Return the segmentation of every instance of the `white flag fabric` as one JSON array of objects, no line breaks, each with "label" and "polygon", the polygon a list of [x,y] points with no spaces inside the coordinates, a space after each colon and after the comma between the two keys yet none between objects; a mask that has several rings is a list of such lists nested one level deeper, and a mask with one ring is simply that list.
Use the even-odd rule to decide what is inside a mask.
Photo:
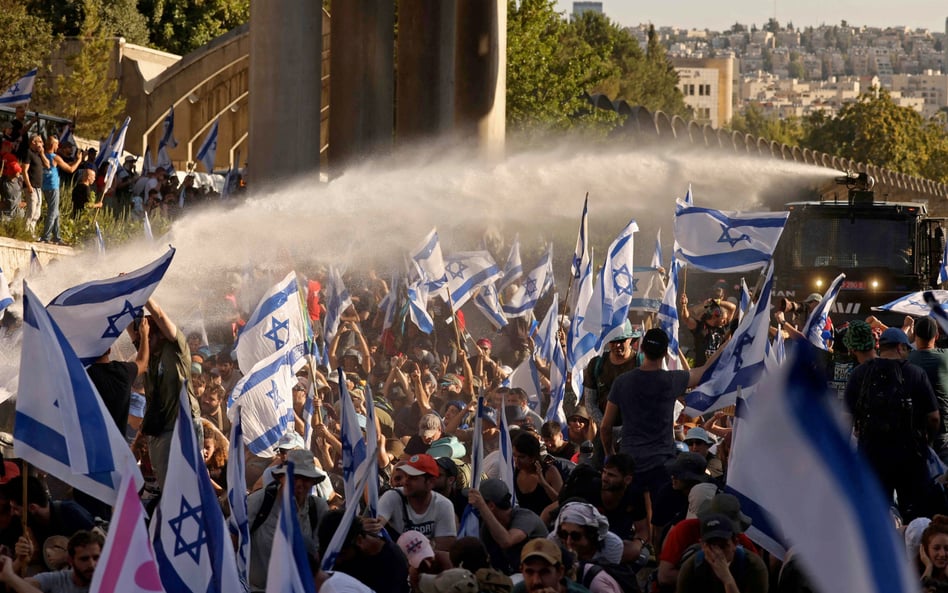
[{"label": "white flag fabric", "polygon": [[[22,343],[18,393],[13,434],[15,455],[79,490],[108,504],[115,504],[124,469],[137,466],[123,434],[119,430],[73,349],[53,318],[24,281]],[[134,474],[137,487],[144,483],[136,468]]]},{"label": "white flag fabric", "polygon": [[[294,495],[294,464],[287,461],[286,482],[281,491],[278,527],[274,535],[267,572],[266,593],[312,593],[316,590],[312,570],[309,563],[306,546],[301,532]],[[358,507],[357,503],[346,506]]]},{"label": "white flag fabric", "polygon": [[38,69],[35,67],[18,80],[2,94],[0,94],[0,105],[10,106],[24,104],[30,101]]},{"label": "white flag fabric", "polygon": [[155,240],[147,211],[145,211],[144,214],[143,224],[144,234],[147,241],[153,243]]},{"label": "white flag fabric", "polygon": [[116,134],[116,129],[114,125],[108,137],[104,139],[100,139],[99,147],[94,164],[97,171],[106,160],[108,156]]},{"label": "white flag fabric", "polygon": [[[472,482],[469,487],[474,490],[479,489],[483,470],[484,447],[483,440],[483,420],[487,418],[496,423],[497,418],[488,418],[485,398],[482,396],[477,398],[477,405],[472,436],[471,457]],[[472,505],[467,503],[462,513],[458,526],[458,537],[480,537],[480,521]]]},{"label": "white flag fabric", "polygon": [[629,310],[652,312],[658,312],[661,305],[665,290],[665,281],[659,269],[652,267],[641,267],[635,266],[633,270],[632,280],[633,284],[633,297],[630,301]]},{"label": "white flag fabric", "polygon": [[[873,307],[873,310],[883,310],[910,315],[916,317],[928,315],[931,309],[926,303],[922,292],[915,292],[878,307]],[[932,295],[938,302],[943,304],[948,302],[948,290],[931,290]]]},{"label": "white flag fabric", "polygon": [[826,326],[829,318],[829,314],[832,309],[840,289],[845,278],[845,274],[840,274],[830,285],[823,297],[810,314],[802,333],[806,336],[809,342],[820,349],[827,350],[828,346],[827,342],[832,340],[833,336]]},{"label": "white flag fabric", "polygon": [[736,461],[757,486],[753,499],[772,514],[779,528],[794,545],[802,565],[816,590],[873,593],[906,593],[919,591],[918,576],[909,564],[903,540],[894,527],[888,503],[870,466],[854,449],[835,396],[828,393],[825,375],[820,371],[813,348],[802,342],[797,342],[785,367],[774,373],[748,405],[746,417],[739,422],[738,430],[746,432],[740,437],[755,445]]},{"label": "white flag fabric", "polygon": [[167,591],[178,593],[230,593],[243,591],[238,575],[233,547],[220,506],[201,452],[204,443],[197,444],[187,390],[184,385],[179,396],[178,416],[172,438],[168,464],[168,475],[175,477],[165,482],[161,498],[152,519],[152,538],[162,583]]},{"label": "white flag fabric", "polygon": [[434,325],[433,320],[427,310],[427,306],[429,290],[428,285],[423,278],[415,281],[408,285],[407,291],[408,303],[409,306],[408,313],[410,319],[424,334],[430,334],[434,329]]},{"label": "white flag fabric", "polygon": [[196,159],[202,163],[208,173],[213,173],[215,163],[218,140],[218,131],[219,117],[212,125],[197,154]]},{"label": "white flag fabric", "polygon": [[29,265],[29,273],[28,277],[32,278],[40,275],[44,270],[42,265],[39,260],[39,257],[35,249],[31,247],[31,253]]},{"label": "white flag fabric", "polygon": [[497,286],[498,290],[502,292],[507,287],[523,276],[523,272],[522,262],[520,252],[520,244],[519,235],[516,235],[505,264],[502,277]]},{"label": "white flag fabric", "polygon": [[[376,518],[378,514],[378,507],[379,495],[378,486],[379,482],[378,475],[378,467],[377,463],[367,463],[367,495],[366,516],[372,518]],[[377,443],[378,435],[376,423],[376,414],[373,394],[371,388],[367,383],[365,387],[366,415],[366,424],[365,443]]]},{"label": "white flag fabric", "polygon": [[94,572],[89,591],[93,593],[164,593],[145,521],[145,512],[138,494],[138,489],[132,472],[127,472],[119,488],[119,494],[99,561]]},{"label": "white flag fabric", "polygon": [[538,327],[534,338],[536,345],[536,353],[542,360],[547,361],[552,360],[553,350],[553,346],[558,343],[558,337],[557,332],[559,328],[558,313],[558,294],[554,292],[553,302],[542,319]]},{"label": "white flag fabric", "polygon": [[661,228],[659,228],[657,233],[654,251],[650,264],[650,267],[655,268],[663,268],[663,258],[661,240]]},{"label": "white flag fabric", "polygon": [[238,336],[236,347],[239,368],[244,370],[253,368],[256,363],[279,351],[288,350],[294,372],[305,366],[306,343],[307,337],[306,322],[303,318],[302,307],[296,273],[292,271],[278,283],[271,287],[258,304]]},{"label": "white flag fabric", "polygon": [[550,360],[550,397],[549,406],[547,410],[545,420],[556,420],[562,424],[566,425],[566,417],[563,407],[567,375],[567,367],[565,354],[558,338],[558,315],[559,303],[558,294],[554,293],[552,304],[544,322],[549,324],[546,337],[546,360]]},{"label": "white flag fabric", "polygon": [[60,135],[59,139],[60,145],[67,144],[75,144],[75,142],[72,131],[72,124],[66,124],[63,128]]},{"label": "white flag fabric", "polygon": [[[340,397],[340,439],[342,446],[342,467],[345,490],[345,501],[354,501],[361,500],[361,492],[356,481],[356,471],[366,460],[366,444],[357,418],[356,411],[347,387],[344,373],[340,367],[337,371],[339,377]],[[368,400],[366,406],[373,405]]]},{"label": "white flag fabric", "polygon": [[[600,327],[596,349],[600,350],[612,337],[622,330],[628,317],[628,312],[634,295],[635,287],[633,275],[633,234],[639,230],[635,220],[631,220],[623,229],[609,247],[598,281],[594,285],[594,295],[592,301],[598,302],[600,313],[599,321]],[[587,315],[584,324],[588,330],[595,331],[596,317]]]},{"label": "white flag fabric", "polygon": [[716,272],[742,272],[764,267],[771,258],[790,212],[732,212],[696,207],[686,207],[680,202],[675,215],[675,226],[676,256],[689,265],[701,270]]},{"label": "white flag fabric", "polygon": [[595,329],[585,327],[585,321],[594,293],[592,256],[587,255],[582,261],[582,267],[580,276],[574,288],[574,299],[569,333],[567,337],[567,365],[571,372],[571,382],[574,392],[581,397],[583,392],[582,388],[583,372],[588,363],[597,355],[596,347],[599,335],[598,323]]},{"label": "white flag fabric", "polygon": [[227,402],[228,417],[234,422],[238,404],[242,408],[244,439],[246,446],[253,454],[264,457],[271,457],[275,454],[274,447],[282,436],[295,423],[295,416],[292,404],[292,389],[297,382],[292,366],[290,352],[285,349],[274,353],[259,362],[244,376],[236,384]]},{"label": "white flag fabric", "polygon": [[475,305],[496,330],[498,330],[506,326],[508,322],[499,301],[496,288],[492,285],[487,285],[480,288],[475,294],[473,301]]},{"label": "white flag fabric", "polygon": [[388,292],[378,304],[378,308],[382,313],[383,317],[382,332],[391,328],[394,322],[398,308],[398,298],[399,282],[398,278],[393,275]]},{"label": "white flag fabric", "polygon": [[432,229],[422,242],[410,255],[422,277],[432,291],[440,289],[446,281],[446,273],[445,264],[438,236],[437,229]]},{"label": "white flag fabric", "polygon": [[227,467],[227,498],[230,509],[230,514],[227,519],[228,530],[232,538],[236,543],[235,560],[239,579],[243,587],[243,591],[249,591],[248,573],[251,542],[250,538],[245,467],[245,459],[241,408],[238,404],[235,410],[230,436]]},{"label": "white flag fabric", "polygon": [[101,256],[105,254],[106,249],[103,235],[97,221],[96,220],[94,225],[95,233],[95,239],[97,251],[97,254]]},{"label": "white flag fabric", "polygon": [[326,316],[323,329],[326,345],[331,344],[339,326],[343,314],[352,304],[351,298],[337,267],[330,265],[327,278],[327,295]]},{"label": "white flag fabric", "polygon": [[173,148],[177,147],[178,143],[174,137],[174,109],[172,105],[169,109],[169,111],[163,122],[163,135],[159,142],[159,150],[167,146]]},{"label": "white flag fabric", "polygon": [[[588,194],[585,199],[576,243],[571,263],[571,275],[572,283],[576,285],[571,292],[568,304],[571,314],[575,316],[576,311],[580,310],[579,301],[582,293],[581,286],[588,267],[591,269],[591,251],[588,240]],[[568,352],[567,359],[570,366],[572,359]],[[585,304],[581,309],[585,309]]]},{"label": "white flag fabric", "polygon": [[454,311],[458,311],[473,295],[476,290],[482,286],[494,283],[502,274],[488,251],[474,251],[472,252],[460,252],[449,255],[445,259],[445,268],[450,296]]},{"label": "white flag fabric", "polygon": [[148,265],[127,274],[104,280],[96,280],[70,288],[56,296],[47,306],[48,311],[84,365],[89,365],[106,352],[132,321],[143,314],[143,307],[159,284],[171,263],[175,252],[174,248],[170,248],[166,253]]},{"label": "white flag fabric", "polygon": [[127,130],[130,122],[130,117],[126,117],[113,142],[108,146],[106,158],[108,163],[108,167],[105,176],[104,188],[107,192],[111,187],[116,174],[122,166],[122,154],[124,151]]},{"label": "white flag fabric", "polygon": [[174,166],[166,147],[159,147],[157,154],[157,158],[155,163],[155,167],[162,167],[166,172],[167,176],[174,176],[176,173]]},{"label": "white flag fabric", "polygon": [[[152,156],[152,151],[150,146],[148,146],[145,151],[143,157],[142,171],[142,175],[144,175],[155,170],[154,158]],[[147,198],[147,196],[142,196],[143,198]]]},{"label": "white flag fabric", "polygon": [[532,314],[537,301],[543,296],[545,288],[549,285],[552,279],[552,252],[553,246],[551,242],[535,268],[528,273],[521,284],[503,307],[506,317],[523,317]]},{"label": "white flag fabric", "polygon": [[0,317],[2,317],[2,312],[8,307],[13,304],[14,300],[7,281],[2,269],[0,269]]},{"label": "white flag fabric", "polygon": [[673,256],[671,262],[668,281],[657,316],[658,325],[669,337],[669,354],[666,359],[669,370],[677,370],[680,365],[679,359],[680,347],[678,338],[680,323],[678,311],[678,285],[680,265],[677,259]]},{"label": "white flag fabric", "polygon": [[770,301],[773,282],[773,265],[768,266],[767,275],[758,300],[750,309],[732,337],[723,347],[723,351],[705,372],[699,385],[685,396],[686,412],[693,416],[707,414],[736,403],[738,392],[742,392],[745,397],[750,397],[757,389],[767,367],[769,346],[770,312]]}]

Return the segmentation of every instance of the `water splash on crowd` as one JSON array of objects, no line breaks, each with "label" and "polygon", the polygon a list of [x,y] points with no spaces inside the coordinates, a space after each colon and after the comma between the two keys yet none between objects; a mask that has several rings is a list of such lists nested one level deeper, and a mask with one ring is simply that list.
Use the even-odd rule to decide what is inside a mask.
[{"label": "water splash on crowd", "polygon": [[[236,207],[210,208],[184,216],[153,245],[141,241],[108,251],[105,258],[97,258],[93,248],[76,257],[50,265],[45,274],[30,285],[45,302],[69,286],[135,269],[154,259],[171,243],[177,248],[176,258],[155,296],[176,320],[186,325],[202,298],[240,283],[249,268],[270,272],[257,275],[261,285],[293,268],[304,271],[335,262],[350,270],[373,267],[383,274],[404,268],[404,256],[436,225],[446,252],[491,247],[502,266],[510,240],[519,232],[523,245],[524,267],[533,266],[545,241],[555,241],[556,275],[565,280],[585,193],[589,193],[590,233],[596,252],[600,254],[629,219],[636,218],[641,229],[636,258],[644,264],[649,260],[656,230],[662,226],[666,254],[670,252],[674,203],[691,185],[698,205],[735,210],[780,208],[787,201],[815,195],[816,188],[838,173],[829,169],[679,146],[610,146],[603,148],[567,146],[512,155],[501,162],[489,163],[444,151],[410,151],[353,167],[327,185],[314,178],[293,180],[276,192],[251,198]],[[0,397],[15,377],[19,362],[18,347],[5,347],[0,360]]]}]

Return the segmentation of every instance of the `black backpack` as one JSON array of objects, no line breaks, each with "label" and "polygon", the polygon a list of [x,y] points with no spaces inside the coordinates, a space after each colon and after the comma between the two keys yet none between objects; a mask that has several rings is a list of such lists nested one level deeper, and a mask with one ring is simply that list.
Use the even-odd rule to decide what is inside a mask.
[{"label": "black backpack", "polygon": [[580,562],[578,566],[577,574],[581,576],[581,584],[589,590],[593,581],[599,573],[605,572],[617,582],[621,590],[625,593],[639,593],[641,590],[635,572],[627,565],[606,563],[602,564]]},{"label": "black backpack", "polygon": [[859,440],[862,445],[892,447],[920,454],[925,452],[925,436],[916,425],[914,407],[912,397],[906,387],[903,372],[905,361],[900,361],[885,359],[874,359],[867,362],[868,368],[862,379],[854,412],[855,426],[859,435]]}]

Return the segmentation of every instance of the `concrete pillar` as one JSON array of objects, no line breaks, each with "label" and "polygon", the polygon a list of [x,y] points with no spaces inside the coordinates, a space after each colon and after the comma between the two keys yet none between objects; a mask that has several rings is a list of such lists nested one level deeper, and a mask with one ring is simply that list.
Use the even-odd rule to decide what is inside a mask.
[{"label": "concrete pillar", "polygon": [[250,86],[249,159],[250,175],[256,188],[278,185],[297,175],[310,174],[319,170],[322,27],[322,3],[311,0],[282,0],[278,3],[265,0],[251,0],[250,21]]},{"label": "concrete pillar", "polygon": [[454,104],[455,98],[454,81],[456,12],[457,0],[400,0],[398,12],[396,131],[397,143],[402,144],[421,138],[449,133],[454,128]]},{"label": "concrete pillar", "polygon": [[476,141],[481,153],[490,158],[502,158],[504,151],[505,128],[506,58],[506,0],[457,0],[457,47],[455,65],[455,100],[456,128],[462,136]]},{"label": "concrete pillar", "polygon": [[333,3],[330,58],[331,66],[330,78],[329,159],[331,171],[338,171],[348,163],[378,152],[388,152],[392,147],[394,127],[394,8],[392,0],[347,0]]}]

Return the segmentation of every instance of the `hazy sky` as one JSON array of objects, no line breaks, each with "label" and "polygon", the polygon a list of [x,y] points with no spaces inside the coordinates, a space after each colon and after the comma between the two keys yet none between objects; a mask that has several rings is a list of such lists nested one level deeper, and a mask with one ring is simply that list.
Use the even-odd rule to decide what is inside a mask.
[{"label": "hazy sky", "polygon": [[[844,19],[854,25],[885,26],[901,25],[926,28],[943,32],[948,11],[948,3],[940,0],[776,0],[776,18],[782,25],[789,21],[798,28],[810,25],[837,24]],[[627,26],[650,22],[658,26],[674,26],[690,28],[720,30],[728,28],[735,22],[762,25],[775,15],[775,2],[771,0],[668,0],[664,1],[602,0],[604,12],[613,20]],[[558,10],[571,12],[572,0],[557,0]]]}]

